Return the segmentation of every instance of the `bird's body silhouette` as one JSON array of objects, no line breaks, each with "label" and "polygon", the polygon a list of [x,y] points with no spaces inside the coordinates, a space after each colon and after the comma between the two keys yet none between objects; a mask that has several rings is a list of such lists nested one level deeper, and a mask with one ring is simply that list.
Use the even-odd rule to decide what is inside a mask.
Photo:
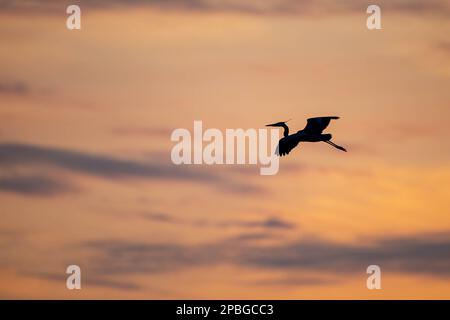
[{"label": "bird's body silhouette", "polygon": [[279,142],[277,149],[277,155],[282,156],[289,154],[291,150],[297,146],[301,142],[317,142],[321,141],[325,142],[338,149],[346,152],[346,149],[340,146],[335,144],[331,141],[332,135],[330,134],[322,134],[323,130],[327,127],[332,119],[340,119],[336,116],[328,116],[326,117],[319,117],[311,118],[307,119],[307,124],[304,129],[296,132],[296,133],[289,135],[289,128],[286,124],[287,121],[275,123],[267,125],[273,127],[282,127],[284,130],[284,136]]}]

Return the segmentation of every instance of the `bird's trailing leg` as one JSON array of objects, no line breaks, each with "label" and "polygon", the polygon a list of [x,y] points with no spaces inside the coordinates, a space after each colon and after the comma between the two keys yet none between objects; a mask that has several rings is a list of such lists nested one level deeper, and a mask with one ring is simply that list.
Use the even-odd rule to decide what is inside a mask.
[{"label": "bird's trailing leg", "polygon": [[345,152],[347,152],[347,151],[344,147],[337,145],[331,141],[329,140],[327,141],[323,141],[325,142],[336,148]]}]

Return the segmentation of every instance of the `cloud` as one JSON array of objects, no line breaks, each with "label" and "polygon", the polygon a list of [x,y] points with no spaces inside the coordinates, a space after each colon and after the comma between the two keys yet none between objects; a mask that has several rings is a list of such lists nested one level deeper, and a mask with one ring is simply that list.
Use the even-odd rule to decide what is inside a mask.
[{"label": "cloud", "polygon": [[265,231],[264,232],[260,232],[242,233],[232,237],[228,238],[227,241],[231,242],[235,242],[239,244],[241,244],[245,242],[250,242],[262,240],[269,240],[274,239],[275,235],[273,233],[269,233]]},{"label": "cloud", "polygon": [[123,136],[134,136],[157,137],[163,137],[170,138],[172,131],[170,128],[166,128],[160,127],[161,128],[141,127],[117,127],[112,129],[112,133],[116,135]]},{"label": "cloud", "polygon": [[421,273],[431,275],[450,276],[450,232],[441,234],[430,234],[408,237],[393,238],[376,242],[372,244],[360,245],[351,245],[332,243],[321,241],[301,241],[270,248],[262,248],[257,252],[249,252],[243,259],[244,264],[262,267],[279,269],[302,269],[319,270],[338,273],[346,273],[365,269],[368,265],[376,264],[386,271]]},{"label": "cloud", "polygon": [[171,163],[153,162],[144,163],[137,161],[117,158],[105,155],[91,154],[78,151],[33,145],[8,143],[0,144],[0,169],[3,165],[7,171],[12,166],[49,166],[108,179],[134,178],[137,179],[154,179],[206,183],[225,191],[243,194],[262,193],[263,189],[257,186],[239,182],[217,174],[211,171],[207,171],[187,166],[177,166]]},{"label": "cloud", "polygon": [[215,225],[222,228],[227,227],[238,227],[253,228],[276,229],[293,229],[296,225],[292,223],[283,220],[276,217],[269,217],[269,218],[262,220],[245,221],[239,220],[234,220],[219,222],[214,222]]},{"label": "cloud", "polygon": [[0,94],[17,95],[25,95],[25,94],[29,93],[29,88],[25,83],[20,81],[12,82],[8,82],[2,81],[4,82],[0,82]]},{"label": "cloud", "polygon": [[273,217],[261,222],[256,222],[256,224],[257,225],[253,224],[254,225],[258,227],[260,226],[265,228],[278,229],[290,229],[295,227],[295,224],[287,222],[275,217]]},{"label": "cloud", "polygon": [[144,243],[115,240],[109,240],[107,241],[92,241],[84,243],[82,248],[87,248],[94,251],[93,259],[89,263],[91,272],[98,274],[139,274],[165,272],[177,270],[184,267],[216,263],[217,259],[216,254],[211,255],[212,252],[206,248],[198,248],[172,244],[148,244]]},{"label": "cloud", "polygon": [[146,213],[142,214],[142,217],[151,221],[160,222],[172,223],[177,224],[183,223],[183,221],[182,220],[172,216],[168,214],[156,212],[144,212]]},{"label": "cloud", "polygon": [[365,273],[367,266],[374,264],[379,265],[384,272],[394,272],[413,273],[439,277],[450,277],[450,232],[425,234],[400,237],[394,237],[384,240],[377,240],[370,243],[356,245],[316,240],[303,240],[288,242],[276,245],[260,245],[250,242],[223,241],[218,243],[193,246],[174,244],[152,244],[117,240],[95,241],[84,243],[83,246],[94,252],[91,263],[97,272],[113,274],[159,273],[200,266],[212,266],[220,264],[228,264],[263,269],[277,270],[285,272],[293,271],[298,272],[305,271],[324,272],[328,274],[347,274],[356,272]]},{"label": "cloud", "polygon": [[284,287],[289,286],[293,286],[297,287],[299,286],[326,285],[335,284],[341,282],[337,279],[333,278],[309,277],[305,276],[301,277],[296,276],[294,277],[272,278],[259,279],[250,283],[250,284],[258,286],[265,286],[263,287],[272,286],[280,286]]},{"label": "cloud", "polygon": [[439,43],[438,43],[436,47],[437,47],[437,49],[445,53],[446,54],[450,55],[450,42],[441,42]]},{"label": "cloud", "polygon": [[25,195],[50,196],[63,193],[75,191],[75,188],[64,182],[55,180],[49,177],[39,175],[21,176],[15,176],[0,177],[0,191],[4,191],[17,193]]},{"label": "cloud", "polygon": [[235,228],[252,228],[271,229],[273,230],[278,229],[282,230],[293,229],[297,226],[295,224],[275,217],[271,217],[260,220],[231,220],[219,221],[203,219],[186,219],[177,217],[169,214],[158,212],[146,212],[142,214],[143,218],[156,222],[160,222],[181,225],[189,225],[195,227]]},{"label": "cloud", "polygon": [[[8,0],[0,0],[0,11],[6,11],[18,13],[29,12],[46,13],[65,12],[65,8],[70,4],[79,4],[81,8],[98,9],[104,9],[120,7],[143,7],[156,8],[162,10],[175,10],[213,12],[235,12],[249,14],[291,14],[295,15],[320,14],[334,14],[358,12],[364,14],[368,4],[357,0],[340,1],[326,0],[310,0],[306,1],[290,0],[249,0],[245,1],[239,0],[125,0],[91,0],[81,1],[37,0],[20,1]],[[376,2],[384,12],[396,12],[416,14],[430,13],[444,15],[450,15],[450,6],[446,0],[380,0]]]},{"label": "cloud", "polygon": [[[99,287],[104,287],[112,289],[121,290],[131,290],[133,291],[142,289],[142,287],[132,282],[128,281],[115,281],[95,276],[96,277],[91,277],[83,273],[83,281],[82,286],[86,287],[90,287],[94,286]],[[61,283],[65,283],[67,279],[67,275],[63,273],[39,272],[22,272],[23,275],[35,278],[43,279],[47,280],[54,281]]]}]

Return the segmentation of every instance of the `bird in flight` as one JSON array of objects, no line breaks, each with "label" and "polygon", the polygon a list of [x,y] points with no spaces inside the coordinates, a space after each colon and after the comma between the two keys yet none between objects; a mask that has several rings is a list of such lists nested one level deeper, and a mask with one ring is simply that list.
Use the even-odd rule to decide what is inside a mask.
[{"label": "bird in flight", "polygon": [[282,156],[289,154],[291,150],[297,146],[301,142],[317,142],[322,141],[342,151],[347,152],[347,151],[344,147],[337,145],[331,141],[332,135],[330,134],[322,134],[323,130],[327,127],[332,119],[340,119],[336,116],[328,116],[326,117],[316,117],[307,119],[307,124],[304,129],[296,132],[296,133],[289,135],[289,129],[286,123],[290,120],[266,125],[272,127],[280,127],[284,128],[284,137],[280,139],[277,149],[277,155]]}]

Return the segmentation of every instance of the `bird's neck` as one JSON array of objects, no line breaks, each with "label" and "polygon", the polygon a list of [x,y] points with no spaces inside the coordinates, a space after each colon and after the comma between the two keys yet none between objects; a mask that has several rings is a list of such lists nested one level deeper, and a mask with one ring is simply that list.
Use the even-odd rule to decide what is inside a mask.
[{"label": "bird's neck", "polygon": [[287,125],[285,124],[282,125],[282,126],[284,129],[284,137],[287,137],[289,134],[289,129]]}]

